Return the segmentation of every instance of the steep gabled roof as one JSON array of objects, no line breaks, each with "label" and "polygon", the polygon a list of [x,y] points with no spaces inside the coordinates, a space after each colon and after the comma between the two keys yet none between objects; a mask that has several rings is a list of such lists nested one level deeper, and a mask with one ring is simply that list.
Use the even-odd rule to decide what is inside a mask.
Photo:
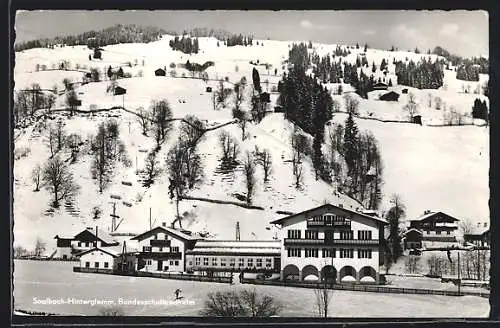
[{"label": "steep gabled roof", "polygon": [[445,213],[439,211],[437,212],[431,212],[423,215],[415,219],[409,221],[422,221],[432,217],[439,214],[443,215],[454,220],[455,221],[459,221],[459,220]]},{"label": "steep gabled roof", "polygon": [[75,255],[75,256],[80,257],[83,255],[84,255],[93,251],[100,251],[109,255],[113,257],[117,257],[118,255],[118,254],[111,250],[106,250],[102,248],[95,247],[86,251],[84,251]]},{"label": "steep gabled roof", "polygon": [[96,235],[95,228],[88,228],[75,235],[73,239],[76,239],[79,235],[84,233],[87,232],[91,234],[102,242],[103,242],[110,245],[115,245],[119,243],[112,237],[106,231],[98,229],[97,233],[97,237]]},{"label": "steep gabled roof", "polygon": [[345,212],[348,214],[354,215],[368,219],[380,222],[386,224],[387,224],[387,220],[374,216],[368,215],[343,208],[330,204],[323,204],[323,205],[310,209],[304,211],[299,213],[293,214],[289,216],[278,219],[270,222],[272,224],[281,224],[284,222],[297,216],[307,214],[314,211],[322,209],[334,209],[340,211]]},{"label": "steep gabled roof", "polygon": [[187,241],[195,240],[198,238],[195,238],[175,229],[167,227],[158,226],[150,230],[131,238],[131,240],[142,240],[158,232],[163,232],[181,239]]},{"label": "steep gabled roof", "polygon": [[409,232],[414,231],[422,235],[423,234],[422,231],[415,228],[412,228],[404,232],[405,237]]}]

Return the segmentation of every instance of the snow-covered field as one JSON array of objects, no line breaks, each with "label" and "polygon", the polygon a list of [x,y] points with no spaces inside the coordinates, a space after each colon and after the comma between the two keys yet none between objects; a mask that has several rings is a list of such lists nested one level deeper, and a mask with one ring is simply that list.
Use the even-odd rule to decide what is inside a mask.
[{"label": "snow-covered field", "polygon": [[[118,302],[120,298],[129,301],[142,301],[159,300],[174,301],[174,289],[181,288],[184,304],[158,305],[124,305],[120,307],[126,315],[147,316],[196,316],[203,307],[207,294],[216,290],[237,290],[241,288],[254,288],[260,293],[265,293],[273,296],[284,305],[282,315],[286,317],[311,317],[316,315],[314,290],[288,287],[240,285],[231,286],[218,283],[196,282],[149,278],[126,277],[106,275],[76,273],[72,272],[73,263],[59,262],[22,261],[16,260],[14,264],[14,309],[55,313],[63,315],[98,315],[104,305],[74,304],[37,304],[39,300],[49,299],[54,300],[73,298],[77,300],[101,300]],[[461,297],[391,294],[369,293],[345,291],[333,291],[333,301],[329,308],[329,314],[333,317],[411,317],[415,318],[436,317],[465,318],[487,318],[489,310],[488,299],[474,296],[465,296]]]},{"label": "snow-covered field", "polygon": [[[96,66],[104,73],[108,67],[130,62],[133,66],[123,68],[132,78],[118,80],[118,84],[128,90],[125,97],[105,94],[109,81],[87,84],[76,89],[82,102],[82,109],[122,106],[133,111],[140,107],[148,108],[151,100],[165,97],[171,103],[175,119],[189,114],[195,115],[212,127],[231,121],[232,117],[230,107],[214,111],[211,102],[211,93],[206,93],[206,86],[215,86],[217,82],[186,78],[154,77],[154,69],[166,67],[168,75],[171,63],[215,61],[215,65],[207,70],[211,80],[226,77],[233,82],[239,81],[243,75],[251,85],[251,60],[271,64],[270,77],[263,66],[257,66],[263,86],[266,79],[275,84],[280,78],[291,42],[263,40],[264,46],[217,47],[215,38],[200,38],[200,53],[191,56],[171,50],[168,44],[170,35],[148,44],[123,44],[104,47],[103,60],[88,60],[89,49],[81,46],[46,49],[32,49],[16,53],[15,88],[22,89],[37,81],[43,88],[51,88],[56,84],[61,91],[64,77],[80,82],[82,73],[71,71],[35,72],[36,64],[51,66],[65,59],[85,70]],[[461,219],[468,218],[482,222],[488,219],[489,128],[475,126],[445,127],[441,128],[356,119],[360,130],[371,130],[379,142],[384,164],[383,210],[388,207],[387,197],[393,193],[401,194],[407,207],[408,217],[416,217],[427,209],[444,211]],[[173,220],[175,206],[168,197],[167,177],[164,173],[152,187],[146,190],[139,182],[134,170],[143,168],[145,156],[154,146],[153,138],[142,136],[140,126],[132,114],[116,109],[113,114],[120,123],[120,135],[132,163],[131,167],[117,166],[112,185],[101,194],[90,176],[90,156],[82,156],[71,168],[81,189],[76,206],[80,213],[74,218],[62,208],[52,216],[45,216],[50,197],[46,190],[34,193],[29,174],[36,163],[44,163],[50,154],[42,136],[31,128],[16,132],[16,149],[29,148],[31,153],[14,163],[14,244],[32,248],[38,236],[49,244],[49,254],[55,245],[53,237],[57,234],[73,234],[87,226],[97,225],[106,230],[110,227],[111,195],[119,195],[133,206],[117,205],[117,214],[124,219],[119,232],[141,232],[149,228],[149,208],[156,223]],[[273,174],[268,186],[263,186],[260,167],[257,171],[258,181],[254,203],[265,210],[250,210],[232,205],[220,205],[196,201],[182,201],[181,212],[189,212],[191,220],[186,222],[186,228],[196,231],[206,230],[219,238],[234,238],[235,223],[240,221],[242,239],[270,239],[275,231],[268,229],[268,222],[277,218],[276,210],[297,212],[321,204],[325,201],[355,209],[360,205],[321,181],[315,181],[310,162],[306,163],[304,189],[299,192],[293,187],[289,139],[293,126],[280,114],[269,114],[259,125],[249,124],[247,141],[241,142],[241,131],[234,125],[222,127],[240,141],[242,151],[269,148],[273,157]],[[215,172],[221,152],[218,143],[219,130],[209,132],[199,146],[205,169],[205,179],[199,188],[191,192],[191,196],[237,201],[232,194],[244,193],[243,174],[237,171],[232,179]],[[446,71],[445,86],[439,90],[409,90],[415,94],[426,123],[439,123],[443,113],[426,106],[428,94],[441,97],[450,106],[463,113],[470,112],[475,98],[483,96],[461,93],[462,82],[456,80],[453,72]],[[360,115],[388,119],[405,119],[404,107],[406,95],[402,95],[399,102],[391,103],[370,99],[360,101]],[[84,140],[97,129],[97,123],[107,118],[104,112],[94,117],[64,117],[67,133],[80,133]],[[425,56],[406,52],[392,52],[369,49],[366,54],[369,65],[374,61],[378,66],[385,57],[393,74],[392,58],[416,60]],[[168,150],[176,140],[175,129],[163,146],[159,158],[162,164]],[[94,223],[89,214],[94,206],[100,206],[104,215]],[[335,45],[314,44],[318,54],[335,49]],[[342,60],[354,63],[361,50],[351,49],[353,53]],[[345,122],[345,114],[336,114],[333,121]],[[62,95],[55,104],[57,108],[64,107]],[[176,67],[178,77],[186,70]],[[122,185],[123,181],[132,182],[132,186]],[[277,98],[273,94],[271,108]],[[342,103],[342,96],[333,96]],[[274,77],[274,68],[278,68],[278,74]],[[144,77],[137,77],[140,70]],[[481,76],[483,82],[488,76]],[[395,85],[396,90],[403,88]]]}]

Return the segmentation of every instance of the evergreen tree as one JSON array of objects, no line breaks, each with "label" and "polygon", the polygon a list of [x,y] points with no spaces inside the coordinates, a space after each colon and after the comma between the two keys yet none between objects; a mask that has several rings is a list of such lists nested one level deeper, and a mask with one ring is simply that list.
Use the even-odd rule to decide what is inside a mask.
[{"label": "evergreen tree", "polygon": [[354,175],[356,169],[355,165],[358,155],[358,129],[356,124],[354,121],[352,112],[351,114],[350,112],[345,124],[344,137],[343,151],[348,169],[348,176]]},{"label": "evergreen tree", "polygon": [[257,90],[260,95],[261,92],[260,77],[258,72],[256,68],[254,67],[252,71],[252,75],[253,83],[255,90]]}]

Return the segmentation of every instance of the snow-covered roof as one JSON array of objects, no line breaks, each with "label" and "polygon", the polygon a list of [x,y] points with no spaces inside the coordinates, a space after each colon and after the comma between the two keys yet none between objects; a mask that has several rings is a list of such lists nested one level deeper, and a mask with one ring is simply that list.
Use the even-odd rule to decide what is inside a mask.
[{"label": "snow-covered roof", "polygon": [[191,236],[181,231],[169,227],[161,226],[157,226],[157,227],[131,238],[131,240],[141,240],[146,238],[152,234],[156,232],[165,232],[173,235],[179,238],[186,240],[194,240],[198,239],[198,238]]},{"label": "snow-covered roof", "polygon": [[91,234],[95,236],[102,241],[108,244],[116,244],[117,242],[113,237],[108,234],[105,230],[97,229],[97,235],[96,233],[96,229],[94,228],[88,228],[75,235],[74,239],[75,238],[80,234],[86,231],[90,232]]},{"label": "snow-covered roof", "polygon": [[415,228],[412,228],[404,232],[405,237],[409,232],[414,231],[422,235],[423,234],[422,231]]},{"label": "snow-covered roof", "polygon": [[482,226],[480,227],[475,227],[473,228],[468,232],[463,235],[482,235],[487,232],[489,231],[489,227],[486,227]]},{"label": "snow-covered roof", "polygon": [[104,253],[108,254],[114,257],[117,257],[118,255],[119,254],[115,251],[111,249],[107,248],[98,248],[96,247],[89,250],[84,251],[75,255],[78,257],[80,257],[86,254],[90,253],[94,251],[100,251]]},{"label": "snow-covered roof", "polygon": [[442,212],[429,212],[415,219],[411,220],[412,221],[421,221],[429,218],[435,215],[440,214],[444,215],[454,220],[455,221],[459,221],[459,220],[453,217]]},{"label": "snow-covered roof", "polygon": [[278,219],[271,222],[269,223],[274,224],[281,224],[287,220],[295,217],[301,215],[306,214],[313,211],[319,210],[323,208],[327,209],[330,208],[334,208],[334,209],[339,211],[348,213],[348,214],[360,216],[364,218],[381,222],[386,224],[388,222],[384,219],[376,216],[363,214],[364,213],[352,211],[348,209],[339,207],[332,204],[324,204],[322,205],[314,208],[308,209],[299,213],[293,214],[289,216]]},{"label": "snow-covered roof", "polygon": [[187,252],[187,254],[211,254],[240,255],[249,255],[253,254],[270,255],[279,255],[281,252],[281,243],[279,240],[267,241],[257,241],[253,240],[249,241],[232,241],[210,240],[205,240],[201,241],[198,241],[193,249]]}]

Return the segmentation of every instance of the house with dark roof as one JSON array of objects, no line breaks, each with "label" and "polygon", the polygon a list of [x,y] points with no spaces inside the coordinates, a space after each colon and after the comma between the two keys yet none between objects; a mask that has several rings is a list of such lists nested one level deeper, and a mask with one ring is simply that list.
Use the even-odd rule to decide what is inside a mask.
[{"label": "house with dark roof", "polygon": [[166,71],[164,69],[160,68],[156,70],[155,71],[155,76],[166,76]]},{"label": "house with dark roof", "polygon": [[445,213],[438,211],[439,212],[425,211],[423,215],[410,221],[410,229],[416,229],[422,231],[422,241],[448,242],[453,243],[457,241],[456,236],[458,229],[458,224],[459,220]]},{"label": "house with dark roof", "polygon": [[463,234],[464,242],[465,243],[474,244],[475,246],[480,247],[489,247],[490,245],[490,230],[486,222],[483,226],[479,223],[477,227],[475,227],[468,232]]},{"label": "house with dark roof", "polygon": [[167,227],[165,223],[134,237],[130,239],[138,242],[138,270],[153,272],[186,272],[186,265],[185,256],[186,250],[193,248],[198,239],[190,235],[185,231],[181,231],[173,228]]},{"label": "house with dark roof", "polygon": [[113,94],[116,95],[122,95],[126,94],[126,89],[122,87],[118,86],[116,86],[113,91]]},{"label": "house with dark roof", "polygon": [[388,84],[387,84],[383,82],[378,82],[373,85],[373,90],[387,90],[388,88]]},{"label": "house with dark roof", "polygon": [[391,91],[389,92],[384,94],[379,97],[379,100],[388,101],[398,101],[399,97],[399,94],[397,92]]},{"label": "house with dark roof", "polygon": [[379,268],[383,260],[383,230],[388,221],[373,214],[365,214],[361,212],[348,210],[339,205],[325,204],[320,206],[278,219],[270,223],[279,226],[280,239],[282,243],[281,254],[281,279],[328,281],[334,283],[352,282],[357,283],[377,283],[379,279]]},{"label": "house with dark roof", "polygon": [[404,249],[418,249],[422,248],[422,238],[423,236],[422,231],[414,228],[412,228],[404,232],[402,239]]}]

